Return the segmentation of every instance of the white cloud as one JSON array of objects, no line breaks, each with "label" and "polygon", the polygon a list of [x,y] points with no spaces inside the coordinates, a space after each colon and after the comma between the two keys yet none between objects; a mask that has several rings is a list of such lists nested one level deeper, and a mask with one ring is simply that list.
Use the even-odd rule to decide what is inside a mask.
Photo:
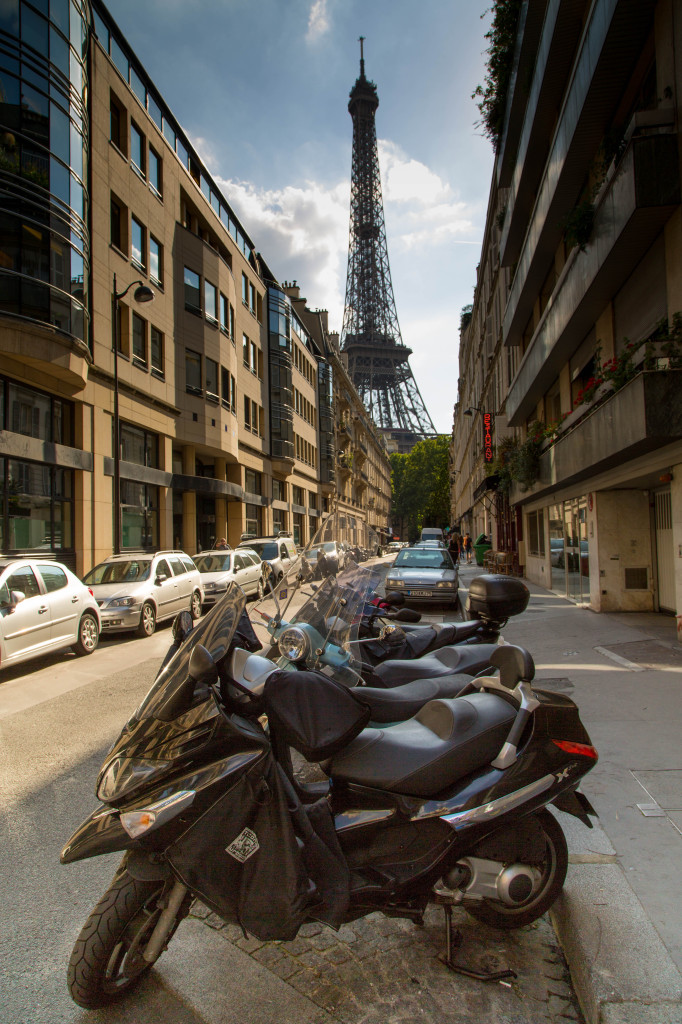
[{"label": "white cloud", "polygon": [[451,187],[423,163],[407,156],[399,146],[389,140],[378,140],[378,147],[384,197],[386,202],[415,202],[424,204],[443,201],[452,195]]},{"label": "white cloud", "polygon": [[329,31],[331,25],[328,10],[328,0],[313,0],[309,13],[308,26],[306,37],[307,43],[314,43]]},{"label": "white cloud", "polygon": [[259,189],[250,183],[216,179],[247,228],[258,250],[262,253],[278,279],[296,279],[313,308],[328,308],[330,329],[340,329],[342,324],[347,254],[350,183],[342,181],[330,188],[315,182],[307,182],[302,186],[290,186],[276,190]]}]

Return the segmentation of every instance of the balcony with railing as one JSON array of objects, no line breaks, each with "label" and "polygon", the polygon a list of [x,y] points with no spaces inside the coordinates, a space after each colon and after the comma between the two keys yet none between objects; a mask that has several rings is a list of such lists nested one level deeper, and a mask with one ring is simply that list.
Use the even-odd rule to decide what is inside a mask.
[{"label": "balcony with railing", "polygon": [[571,423],[558,438],[541,453],[537,481],[526,490],[514,484],[509,498],[512,503],[538,498],[552,493],[559,487],[564,487],[682,441],[682,404],[679,399],[682,390],[682,369],[643,370],[618,391],[604,395],[597,405],[576,411],[577,420]]},{"label": "balcony with railing", "polygon": [[[596,201],[592,234],[584,252],[575,246],[567,261],[508,393],[506,407],[509,425],[518,425],[526,420],[612,297],[625,282],[648,249],[681,199],[677,135],[668,133],[661,124],[651,127],[652,116],[634,115],[631,136],[620,162],[612,164]],[[643,112],[657,115],[659,121],[670,120],[671,111]]]},{"label": "balcony with railing", "polygon": [[[592,6],[590,18],[585,28],[555,129],[532,211],[528,220],[524,217],[520,228],[524,236],[503,322],[504,344],[518,345],[563,233],[565,219],[578,199],[591,165],[619,99],[626,90],[633,70],[652,25],[655,0],[639,0],[636,4],[615,0],[605,0]],[[510,254],[504,253],[504,263],[513,262]],[[512,211],[508,209],[507,220],[513,219]]]}]

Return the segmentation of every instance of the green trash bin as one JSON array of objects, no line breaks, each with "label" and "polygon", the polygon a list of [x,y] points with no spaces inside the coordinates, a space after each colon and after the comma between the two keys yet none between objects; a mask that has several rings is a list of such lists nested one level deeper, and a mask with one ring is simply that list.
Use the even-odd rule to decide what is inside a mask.
[{"label": "green trash bin", "polygon": [[488,539],[486,534],[482,533],[477,538],[473,546],[476,562],[477,565],[482,566],[485,553],[491,549],[492,545]]}]

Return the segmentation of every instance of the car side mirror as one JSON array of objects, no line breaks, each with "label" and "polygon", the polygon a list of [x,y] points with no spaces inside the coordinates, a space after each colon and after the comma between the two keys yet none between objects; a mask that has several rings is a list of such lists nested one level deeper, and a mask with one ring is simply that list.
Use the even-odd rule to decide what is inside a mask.
[{"label": "car side mirror", "polygon": [[155,578],[155,584],[160,585],[169,578],[165,573],[159,572]]},{"label": "car side mirror", "polygon": [[9,604],[8,608],[10,613],[13,612],[18,604],[24,601],[26,596],[24,592],[16,591],[11,591],[10,595]]}]

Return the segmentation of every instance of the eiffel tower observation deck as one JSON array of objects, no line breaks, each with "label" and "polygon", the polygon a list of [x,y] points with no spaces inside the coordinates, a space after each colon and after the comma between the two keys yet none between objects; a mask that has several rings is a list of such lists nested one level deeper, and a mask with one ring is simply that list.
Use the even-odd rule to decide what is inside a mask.
[{"label": "eiffel tower observation deck", "polygon": [[412,373],[408,360],[413,351],[403,343],[397,315],[389,265],[375,124],[375,115],[379,102],[376,85],[365,77],[364,37],[361,37],[360,75],[351,92],[348,106],[353,122],[353,145],[348,265],[341,347],[348,357],[349,374],[364,404],[379,429],[386,434],[389,448],[408,452],[416,442],[436,432]]}]

